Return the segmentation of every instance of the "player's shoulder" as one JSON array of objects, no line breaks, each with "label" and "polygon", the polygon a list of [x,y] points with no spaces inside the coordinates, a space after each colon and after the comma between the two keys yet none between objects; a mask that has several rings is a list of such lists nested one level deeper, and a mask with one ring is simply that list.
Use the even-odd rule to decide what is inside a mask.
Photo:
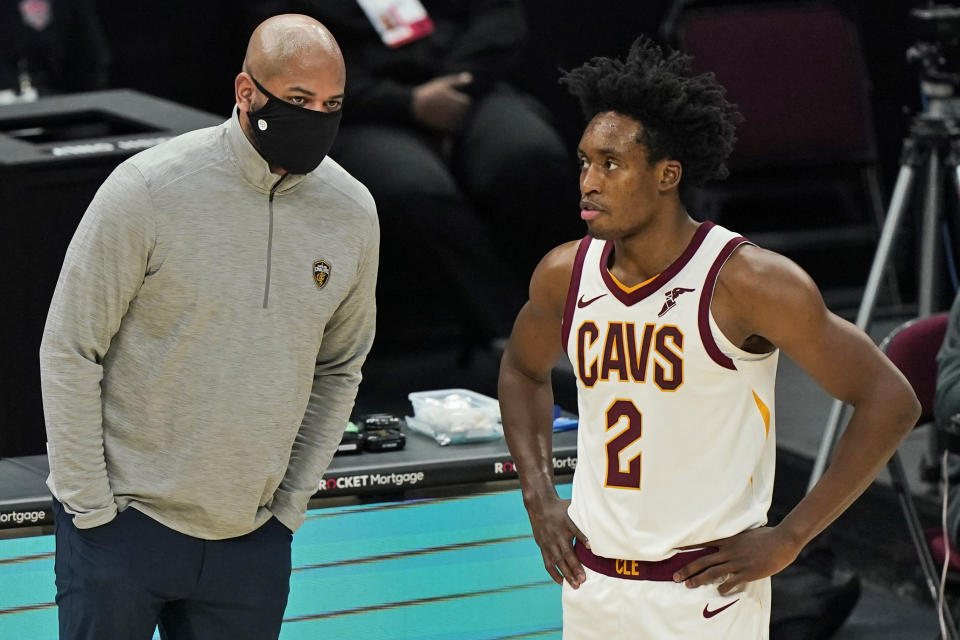
[{"label": "player's shoulder", "polygon": [[530,284],[530,294],[531,300],[539,300],[550,306],[564,305],[579,250],[585,240],[580,239],[561,244],[549,251],[540,261],[534,271]]},{"label": "player's shoulder", "polygon": [[537,269],[542,269],[549,272],[566,271],[572,271],[576,258],[578,252],[585,239],[576,239],[578,240],[569,241],[555,247],[545,254],[538,265]]},{"label": "player's shoulder", "polygon": [[820,293],[812,279],[790,259],[780,254],[749,244],[742,244],[732,253],[718,274],[710,308],[715,320],[723,333],[735,344],[742,344],[752,336],[760,336],[775,346],[780,346],[784,335],[788,335],[798,326],[814,326],[826,312]]},{"label": "player's shoulder", "polygon": [[792,298],[805,298],[811,295],[820,296],[816,285],[810,276],[797,264],[785,256],[749,243],[744,243],[733,252],[723,266],[717,278],[717,292],[720,296],[725,293],[749,306],[749,301],[770,302]]}]

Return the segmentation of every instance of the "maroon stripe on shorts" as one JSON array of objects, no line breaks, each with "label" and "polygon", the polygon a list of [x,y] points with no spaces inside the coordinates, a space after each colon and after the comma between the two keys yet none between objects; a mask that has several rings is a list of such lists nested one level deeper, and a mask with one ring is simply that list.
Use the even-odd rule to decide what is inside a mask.
[{"label": "maroon stripe on shorts", "polygon": [[575,546],[575,552],[583,565],[598,573],[616,578],[650,581],[673,581],[673,574],[697,558],[717,552],[718,548],[710,547],[679,553],[660,561],[646,561],[609,558],[597,556],[577,539]]}]

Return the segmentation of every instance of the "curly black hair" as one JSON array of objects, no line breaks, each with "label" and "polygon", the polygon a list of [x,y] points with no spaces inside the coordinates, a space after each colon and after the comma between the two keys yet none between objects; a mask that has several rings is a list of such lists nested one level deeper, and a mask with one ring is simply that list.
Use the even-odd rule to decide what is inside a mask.
[{"label": "curly black hair", "polygon": [[712,73],[694,74],[690,56],[674,50],[665,56],[659,45],[642,35],[632,44],[626,61],[604,57],[596,57],[581,66],[563,74],[560,81],[579,101],[588,121],[599,113],[611,111],[634,118],[642,125],[637,142],[644,146],[651,164],[667,157],[681,162],[686,183],[699,186],[709,180],[726,178],[729,173],[725,163],[736,141],[735,126],[743,118],[734,105],[726,100],[725,90]]}]

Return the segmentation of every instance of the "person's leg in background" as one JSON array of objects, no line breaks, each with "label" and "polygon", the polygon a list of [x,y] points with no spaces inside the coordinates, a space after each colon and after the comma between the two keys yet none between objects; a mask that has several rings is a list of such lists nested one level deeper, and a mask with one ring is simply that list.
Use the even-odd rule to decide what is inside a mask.
[{"label": "person's leg in background", "polygon": [[486,221],[493,227],[492,234],[495,243],[519,275],[527,282],[537,263],[547,251],[560,244],[583,237],[587,229],[579,217],[578,170],[576,156],[572,149],[567,149],[550,122],[550,116],[544,107],[525,95],[503,87],[479,101],[468,119],[457,145],[455,166],[456,172]]},{"label": "person's leg in background", "polygon": [[[430,137],[385,125],[353,125],[341,128],[331,156],[369,189],[376,200],[381,227],[381,254],[378,290],[386,293],[384,301],[393,296],[413,297],[426,306],[453,304],[466,330],[473,339],[487,340],[508,334],[515,314],[524,298],[522,281],[505,268],[473,206],[458,185]],[[428,302],[422,294],[422,286],[433,272],[440,276],[439,291]],[[383,309],[383,322],[403,322],[407,318],[390,318],[388,309]]]}]

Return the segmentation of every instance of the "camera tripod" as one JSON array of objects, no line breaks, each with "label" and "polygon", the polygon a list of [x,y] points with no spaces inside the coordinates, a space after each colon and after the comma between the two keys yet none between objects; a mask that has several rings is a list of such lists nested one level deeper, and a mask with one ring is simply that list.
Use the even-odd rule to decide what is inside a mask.
[{"label": "camera tripod", "polygon": [[[891,251],[900,232],[904,215],[908,208],[918,170],[926,169],[926,181],[923,194],[920,245],[920,265],[917,284],[919,317],[930,316],[935,310],[939,281],[936,270],[938,263],[938,231],[945,218],[942,190],[948,177],[954,193],[960,195],[960,126],[954,118],[949,101],[942,94],[953,96],[953,88],[924,82],[923,87],[930,108],[914,118],[908,136],[903,143],[899,172],[855,323],[862,330],[866,331],[870,324],[882,278],[891,261]],[[808,492],[821,477],[837,439],[839,425],[846,422],[846,404],[834,399],[808,485]],[[929,554],[920,554],[926,585],[934,602],[939,600],[939,586],[929,578],[940,573]],[[951,611],[945,605],[944,618],[949,640],[960,639]],[[923,532],[909,525],[911,536],[918,548],[927,548]],[[914,509],[912,502],[904,508]]]}]

